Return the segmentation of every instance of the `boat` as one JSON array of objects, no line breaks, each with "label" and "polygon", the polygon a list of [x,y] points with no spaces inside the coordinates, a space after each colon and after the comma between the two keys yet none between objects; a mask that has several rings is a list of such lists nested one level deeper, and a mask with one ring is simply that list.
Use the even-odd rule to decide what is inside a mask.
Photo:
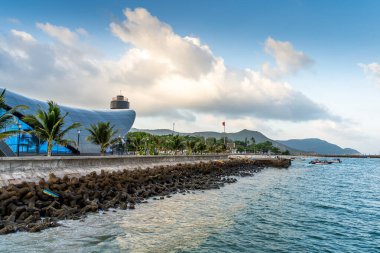
[{"label": "boat", "polygon": [[313,159],[315,160],[310,161],[309,164],[321,165],[325,165],[332,164],[333,162],[325,160]]},{"label": "boat", "polygon": [[323,160],[315,159],[309,162],[309,164],[325,165],[330,164],[336,163],[340,163],[342,162],[338,157],[337,159],[327,160]]}]

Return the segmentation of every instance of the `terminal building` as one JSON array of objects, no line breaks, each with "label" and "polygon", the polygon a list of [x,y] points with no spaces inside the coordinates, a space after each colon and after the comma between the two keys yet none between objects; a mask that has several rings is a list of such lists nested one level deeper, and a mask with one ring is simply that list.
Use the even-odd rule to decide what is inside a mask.
[{"label": "terminal building", "polygon": [[[52,155],[99,154],[99,147],[87,141],[86,138],[90,133],[86,130],[91,124],[96,124],[101,121],[105,122],[109,122],[114,125],[118,136],[124,137],[131,128],[134,122],[136,115],[134,110],[129,109],[130,103],[121,94],[111,100],[110,109],[100,110],[93,110],[76,108],[59,105],[62,114],[68,113],[65,119],[65,124],[70,125],[76,122],[80,123],[81,127],[77,129],[69,131],[63,138],[70,139],[76,142],[67,146],[54,145],[52,151]],[[6,128],[0,131],[16,130],[20,133],[0,141],[0,156],[16,156],[18,152],[21,155],[46,154],[47,150],[47,144],[41,140],[34,136],[27,134],[27,131],[33,129],[33,126],[30,126],[23,122],[23,117],[27,115],[35,115],[38,109],[47,110],[48,106],[46,102],[26,97],[8,90],[5,91],[5,103],[8,110],[18,105],[24,105],[29,108],[26,110],[20,110],[14,114],[15,120],[7,124]],[[3,114],[6,111],[1,108]],[[0,87],[0,92],[4,91]]]}]

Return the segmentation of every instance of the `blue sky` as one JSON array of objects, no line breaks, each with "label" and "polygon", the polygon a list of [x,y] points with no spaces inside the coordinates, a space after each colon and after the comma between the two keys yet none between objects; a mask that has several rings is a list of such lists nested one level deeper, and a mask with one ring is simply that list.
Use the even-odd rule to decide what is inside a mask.
[{"label": "blue sky", "polygon": [[[130,98],[139,116],[135,127],[158,128],[169,128],[173,121],[182,131],[201,130],[221,130],[217,122],[228,121],[230,131],[237,131],[244,128],[254,128],[273,138],[281,139],[315,137],[358,149],[367,153],[380,153],[380,135],[376,133],[380,125],[380,120],[376,119],[379,110],[378,99],[380,91],[380,66],[376,66],[380,56],[380,1],[267,1],[199,1],[6,1],[0,9],[0,47],[3,51],[3,59],[0,53],[0,66],[16,52],[35,56],[46,48],[50,53],[44,56],[54,62],[61,58],[70,60],[50,70],[51,76],[40,76],[49,66],[34,72],[21,72],[30,79],[20,79],[17,74],[26,69],[11,68],[14,74],[0,80],[8,88],[44,100],[52,98],[63,103],[87,107],[103,107],[109,97],[94,99],[93,103],[74,99],[67,95],[58,96],[46,87],[53,85],[51,80],[71,80],[69,76],[70,66],[75,65],[75,69],[83,67],[84,71],[75,73],[76,80],[91,81],[88,75],[82,75],[86,70],[96,66],[83,66],[89,62],[100,64],[102,69],[93,70],[104,78],[104,83],[114,93],[119,90],[135,96]],[[203,55],[193,61],[176,58],[168,45],[155,46],[153,41],[149,45],[140,38],[140,31],[154,34],[154,29],[160,29],[166,25],[171,26],[171,33],[185,40],[184,49],[188,48],[186,36],[199,39],[201,50],[182,52],[184,56],[191,56],[201,51]],[[163,111],[151,110],[139,100],[155,101],[160,93],[139,95],[139,87],[151,82],[150,90],[167,87],[174,79],[179,86],[199,93],[205,86],[215,100],[209,103],[197,98],[184,102],[165,96],[167,103],[156,101]],[[221,59],[229,75],[223,82],[252,91],[254,86],[266,81],[271,82],[262,98],[257,94],[250,99],[261,102],[250,102],[248,95],[242,103],[227,88],[204,76],[211,73],[217,76],[219,69],[208,69]],[[136,21],[140,27],[130,35],[123,27],[123,22],[131,23],[135,8],[142,8],[150,14],[145,18],[156,17],[159,26],[146,28],[143,20]],[[189,69],[197,65],[193,73],[177,70],[165,77],[169,70],[158,67],[157,59],[161,57],[160,63],[172,61]],[[20,36],[20,31],[29,34],[39,44],[32,49],[24,44],[12,43],[12,36]],[[72,37],[69,43],[62,43],[62,37],[55,35],[53,29],[67,28]],[[266,110],[270,100],[291,108],[287,111]],[[137,49],[156,56],[151,62],[145,62],[145,56],[131,56]],[[218,111],[223,95],[230,104],[246,103],[246,107],[235,105]],[[90,85],[85,86],[74,93],[86,97],[93,96]],[[122,71],[137,59],[144,59],[144,65],[130,67],[134,73]],[[121,68],[116,74],[104,77],[105,69]],[[147,68],[146,63],[152,76],[135,74],[141,69]],[[84,58],[78,63],[69,57],[78,52]],[[253,83],[251,87],[245,87],[242,80],[248,76]],[[262,69],[264,64],[271,64],[271,76]],[[110,23],[119,24],[123,31],[112,29]],[[127,7],[133,12],[127,17],[123,12]],[[292,63],[291,57],[298,55],[299,62]],[[288,58],[276,65],[285,52]],[[60,85],[62,93],[68,92],[69,86],[65,89]],[[252,105],[252,115],[245,109]],[[288,120],[280,115],[287,114],[291,115]],[[85,34],[78,32],[78,28],[84,29]],[[37,63],[26,62],[36,68]],[[276,57],[267,51],[277,52]],[[199,74],[206,79],[197,79]],[[246,74],[246,69],[254,72]],[[281,93],[281,88],[289,93]],[[188,78],[195,73],[197,77]],[[231,76],[240,76],[236,80]],[[190,84],[193,79],[199,81]],[[168,107],[171,102],[174,109]],[[289,100],[282,100],[288,96]]]},{"label": "blue sky", "polygon": [[248,64],[255,64],[246,57],[247,52],[252,51],[252,56],[264,39],[269,36],[289,41],[295,41],[306,50],[314,52],[323,57],[329,57],[333,54],[370,60],[369,55],[379,49],[380,33],[376,32],[380,19],[378,13],[380,6],[379,1],[355,1],[351,0],[323,1],[272,1],[268,0],[256,1],[171,1],[105,1],[99,0],[87,1],[36,1],[32,3],[16,0],[3,3],[0,12],[2,19],[2,28],[14,27],[5,20],[12,17],[21,21],[20,26],[35,30],[34,23],[47,21],[56,24],[63,24],[68,27],[84,26],[91,34],[98,36],[106,35],[106,40],[112,40],[109,35],[108,28],[109,21],[123,20],[122,9],[128,8],[144,7],[164,22],[170,24],[177,33],[183,35],[191,34],[201,37],[206,44],[212,45],[216,54],[222,54],[231,64],[244,67]]}]

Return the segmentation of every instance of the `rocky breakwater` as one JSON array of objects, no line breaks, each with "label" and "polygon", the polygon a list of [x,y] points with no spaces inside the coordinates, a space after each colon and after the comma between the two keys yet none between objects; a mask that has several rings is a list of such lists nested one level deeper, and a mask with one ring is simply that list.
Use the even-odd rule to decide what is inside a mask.
[{"label": "rocky breakwater", "polygon": [[58,220],[69,219],[80,219],[90,212],[96,212],[100,210],[106,211],[110,208],[135,209],[135,204],[146,203],[148,198],[159,199],[169,198],[173,194],[185,194],[192,190],[217,189],[227,183],[233,183],[238,180],[232,176],[251,176],[268,165],[263,162],[241,159],[223,161],[203,162],[192,164],[181,164],[143,169],[115,171],[109,172],[103,170],[98,174],[94,172],[78,178],[65,176],[61,179],[50,173],[48,180],[41,179],[38,183],[30,182],[9,185],[0,189],[0,234],[4,234],[21,231],[37,232],[45,228],[58,226]]}]

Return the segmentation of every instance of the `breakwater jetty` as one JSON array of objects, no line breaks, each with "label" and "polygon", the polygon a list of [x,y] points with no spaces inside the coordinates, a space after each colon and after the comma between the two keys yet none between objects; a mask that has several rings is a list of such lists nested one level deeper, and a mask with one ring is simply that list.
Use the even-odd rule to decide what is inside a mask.
[{"label": "breakwater jetty", "polygon": [[46,179],[50,173],[54,173],[58,177],[62,177],[66,175],[69,177],[77,177],[85,175],[91,172],[99,173],[102,170],[109,171],[143,169],[156,166],[165,165],[174,165],[178,163],[195,163],[203,161],[222,160],[227,160],[229,155],[193,155],[191,156],[64,156],[42,157],[6,157],[0,158],[0,187],[10,184],[15,184],[23,182],[21,181],[37,182],[42,178]]},{"label": "breakwater jetty", "polygon": [[[146,167],[151,157],[138,157],[147,159],[145,165],[132,169],[131,165],[116,169],[115,162],[108,171],[103,168],[111,165],[104,162],[104,156],[96,169],[81,176],[76,176],[72,174],[59,177],[55,173],[50,173],[47,179],[41,177],[38,182],[32,181],[25,181],[18,183],[10,183],[0,189],[0,234],[4,234],[19,231],[37,232],[43,229],[60,225],[58,221],[64,219],[82,219],[88,212],[106,211],[110,208],[135,209],[135,205],[146,203],[148,199],[158,200],[169,198],[174,194],[186,194],[196,190],[218,189],[226,184],[237,182],[236,176],[252,176],[271,164],[277,167],[287,167],[287,164],[282,165],[277,161],[244,159],[240,158],[229,159],[225,156],[205,157],[195,157],[187,156],[182,163],[170,164],[179,160],[173,157],[165,157],[170,160],[163,159],[161,165]],[[61,173],[66,167],[59,164],[55,164],[56,171]],[[28,173],[27,167],[19,165],[18,170],[24,169]],[[42,170],[51,171],[52,167],[42,167]],[[100,169],[99,174],[95,170]],[[77,171],[81,174],[85,172]],[[32,171],[36,172],[37,168]],[[46,161],[50,159],[42,159]]]},{"label": "breakwater jetty", "polygon": [[[58,177],[68,176],[69,177],[77,177],[85,175],[91,172],[99,173],[102,169],[108,171],[143,169],[156,166],[165,165],[174,165],[178,163],[193,163],[217,160],[238,159],[252,159],[252,156],[248,156],[221,154],[219,155],[202,155],[180,156],[79,156],[75,157],[71,156],[37,157],[4,157],[0,158],[0,188],[9,184],[17,184],[24,181],[31,182],[37,182],[42,178],[47,179],[50,173],[54,173]],[[279,167],[286,168],[290,166],[290,159],[262,157],[254,158],[257,164],[270,167]]]}]

